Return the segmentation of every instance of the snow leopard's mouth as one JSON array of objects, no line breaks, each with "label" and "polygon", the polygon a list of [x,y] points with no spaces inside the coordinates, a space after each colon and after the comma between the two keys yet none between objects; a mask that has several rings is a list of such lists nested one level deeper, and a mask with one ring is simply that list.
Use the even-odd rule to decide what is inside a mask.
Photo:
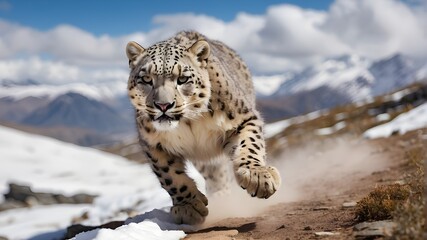
[{"label": "snow leopard's mouth", "polygon": [[153,118],[153,125],[155,128],[156,129],[160,131],[169,131],[177,127],[179,123],[179,115],[170,116],[166,114],[163,114],[156,118]]},{"label": "snow leopard's mouth", "polygon": [[175,114],[165,113],[161,113],[156,116],[152,115],[149,115],[153,123],[165,124],[169,123],[169,124],[173,122],[179,122],[182,116],[182,114]]},{"label": "snow leopard's mouth", "polygon": [[164,122],[169,122],[174,120],[176,120],[171,117],[165,114],[162,114],[161,116],[156,119],[155,120],[155,121]]}]

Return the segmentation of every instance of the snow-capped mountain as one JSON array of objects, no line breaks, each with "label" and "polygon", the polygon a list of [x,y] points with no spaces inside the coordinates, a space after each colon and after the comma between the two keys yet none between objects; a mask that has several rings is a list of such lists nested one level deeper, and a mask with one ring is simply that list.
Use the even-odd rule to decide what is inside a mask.
[{"label": "snow-capped mountain", "polygon": [[400,54],[397,54],[391,57],[375,61],[354,55],[347,55],[334,58],[330,58],[320,63],[308,67],[297,73],[282,83],[274,93],[266,98],[258,99],[259,105],[267,120],[272,120],[294,116],[321,109],[324,109],[381,95],[406,86],[427,77],[427,64],[421,64]]},{"label": "snow-capped mountain", "polygon": [[119,115],[116,110],[100,101],[98,101],[77,93],[69,92],[55,98],[47,104],[41,107],[24,118],[20,123],[33,126],[41,126],[45,127],[50,126],[64,126],[88,129],[106,133],[116,133],[122,131],[130,131],[129,127],[133,123],[125,118]]},{"label": "snow-capped mountain", "polygon": [[370,66],[369,71],[372,75],[375,80],[372,89],[372,95],[376,96],[382,94],[386,93],[405,86],[414,82],[419,75],[420,67],[416,65],[414,61],[404,57],[403,55],[398,54],[386,59],[380,60],[374,63]]},{"label": "snow-capped mountain", "polygon": [[349,90],[353,90],[355,84],[361,87],[358,89],[363,91],[353,93],[357,95],[353,98],[360,98],[367,97],[369,94],[368,90],[369,86],[373,81],[373,77],[368,70],[371,63],[369,60],[353,55],[344,56],[328,59],[316,65],[305,68],[304,70],[298,73],[292,78],[282,84],[274,94],[274,96],[281,96],[292,95],[301,92],[311,91],[321,87],[327,87],[335,89],[341,88]]},{"label": "snow-capped mountain", "polygon": [[267,76],[253,76],[253,82],[256,93],[258,97],[267,97],[275,93],[282,84],[293,77],[293,73],[290,72],[282,74]]},{"label": "snow-capped mountain", "polygon": [[400,54],[397,54],[389,58],[374,61],[355,55],[346,55],[334,58],[327,59],[320,63],[306,68],[283,83],[272,96],[283,96],[292,95],[301,92],[311,91],[321,87],[325,87],[336,90],[347,95],[352,102],[386,93],[405,86],[414,82],[422,75],[417,72],[421,72],[423,68],[410,59]]},{"label": "snow-capped mountain", "polygon": [[119,137],[134,135],[133,111],[126,94],[126,82],[82,83],[72,83],[61,85],[44,84],[31,80],[16,82],[4,79],[0,84],[0,121],[7,125],[18,124],[17,128],[21,129],[31,127],[30,131],[85,146],[95,145],[114,142]]}]

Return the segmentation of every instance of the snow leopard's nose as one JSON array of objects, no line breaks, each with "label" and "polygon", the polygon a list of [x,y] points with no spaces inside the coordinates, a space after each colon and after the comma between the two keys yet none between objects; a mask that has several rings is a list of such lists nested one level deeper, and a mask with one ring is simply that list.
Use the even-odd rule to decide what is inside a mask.
[{"label": "snow leopard's nose", "polygon": [[162,103],[154,102],[154,105],[155,107],[163,112],[165,112],[170,109],[174,106],[175,102],[169,103]]}]

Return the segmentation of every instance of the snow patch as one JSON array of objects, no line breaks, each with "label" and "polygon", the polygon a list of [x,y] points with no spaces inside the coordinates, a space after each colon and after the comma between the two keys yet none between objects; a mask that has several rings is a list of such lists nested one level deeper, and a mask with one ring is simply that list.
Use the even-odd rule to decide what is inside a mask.
[{"label": "snow patch", "polygon": [[264,134],[265,138],[270,138],[283,131],[288,127],[291,125],[296,124],[300,124],[304,122],[313,120],[320,117],[321,116],[328,113],[328,111],[326,110],[317,110],[319,111],[314,111],[309,113],[305,115],[295,117],[288,119],[283,120],[272,123],[266,124],[264,128]]},{"label": "snow patch", "polygon": [[267,96],[271,95],[275,92],[276,92],[280,85],[292,77],[292,74],[288,73],[290,74],[286,74],[267,76],[253,76],[253,80],[254,88],[257,94],[258,95],[263,96]]},{"label": "snow patch", "polygon": [[177,240],[185,237],[187,235],[182,231],[169,230],[165,231],[161,230],[159,226],[155,223],[147,220],[140,223],[131,223],[127,225],[122,226],[114,230],[108,229],[98,229],[87,232],[81,233],[71,239],[74,240],[137,240],[141,239],[160,240]]},{"label": "snow patch", "polygon": [[[147,164],[137,164],[121,157],[89,148],[82,147],[41,136],[30,134],[0,126],[0,157],[2,166],[0,170],[0,193],[5,193],[9,182],[28,184],[36,191],[70,194],[85,192],[99,195],[91,205],[53,205],[9,210],[0,213],[0,236],[4,236],[10,239],[34,239],[52,240],[63,236],[65,227],[71,224],[71,220],[84,214],[89,217],[81,224],[90,225],[97,225],[116,220],[123,220],[127,218],[127,210],[131,209],[138,213],[142,213],[156,209],[168,208],[172,203],[166,191],[162,189],[155,176]],[[178,239],[173,236],[184,236],[182,231],[178,232],[165,232],[153,227],[155,221],[147,219],[154,223],[143,223],[125,227],[117,233],[102,230],[99,236],[89,239],[129,239],[128,234],[137,234],[138,238],[151,239],[144,236],[150,236],[147,231],[161,239]],[[162,223],[158,220],[157,225]],[[111,234],[112,238],[107,237]]]},{"label": "snow patch", "polygon": [[318,129],[315,131],[316,135],[320,135],[324,136],[325,135],[329,135],[334,133],[346,127],[346,123],[342,121],[337,123],[334,126],[325,128]]},{"label": "snow patch", "polygon": [[335,115],[335,119],[336,121],[340,121],[345,119],[348,118],[349,114],[347,113],[339,113]]},{"label": "snow patch", "polygon": [[390,114],[386,113],[382,113],[384,114],[380,114],[376,116],[376,120],[377,122],[381,122],[390,120],[391,117]]},{"label": "snow patch", "polygon": [[265,138],[270,138],[283,131],[292,124],[290,119],[286,119],[288,120],[284,120],[268,124],[265,125],[264,130],[264,134]]},{"label": "snow patch", "polygon": [[[9,211],[0,212],[0,236],[5,236],[11,239],[27,239],[32,236],[41,235],[47,232],[52,232],[52,230],[62,230],[71,224],[71,219],[77,214],[86,211],[89,207],[89,205],[64,205],[38,206],[31,208],[8,210]],[[57,238],[58,239],[64,235],[65,231],[58,231],[50,234],[50,238],[38,238],[41,239],[48,240]]]},{"label": "snow patch", "polygon": [[[30,183],[35,191],[50,191],[59,192],[67,194],[74,194],[80,192],[84,192],[103,195],[113,195],[125,193],[134,192],[139,189],[150,188],[156,187],[158,184],[154,175],[148,166],[131,162],[121,157],[90,148],[81,147],[46,137],[30,134],[0,126],[0,158],[4,167],[0,168],[0,192],[4,193],[7,189],[7,182]],[[143,176],[145,181],[137,181]],[[126,172],[125,176],[122,172]]]},{"label": "snow patch", "polygon": [[377,138],[388,137],[395,133],[403,134],[409,131],[421,128],[427,127],[427,103],[425,103],[413,109],[408,112],[400,114],[400,115],[391,121],[387,123],[377,126],[368,130],[364,133],[364,137],[374,139],[372,138]]},{"label": "snow patch", "polygon": [[397,102],[401,100],[402,98],[411,93],[411,90],[409,89],[405,89],[394,93],[390,95],[386,95],[384,98],[384,101],[393,101]]}]

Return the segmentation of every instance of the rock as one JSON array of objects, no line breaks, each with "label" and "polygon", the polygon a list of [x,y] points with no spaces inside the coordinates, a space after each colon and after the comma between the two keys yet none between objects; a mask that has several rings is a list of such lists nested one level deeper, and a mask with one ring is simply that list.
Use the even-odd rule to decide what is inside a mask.
[{"label": "rock", "polygon": [[81,204],[85,204],[88,203],[88,204],[92,203],[97,196],[95,195],[93,195],[81,193],[73,196],[71,197],[74,199],[75,203]]},{"label": "rock", "polygon": [[312,230],[313,229],[309,226],[307,226],[303,229],[306,231]]},{"label": "rock", "polygon": [[69,239],[74,237],[78,234],[84,232],[89,231],[100,228],[115,229],[123,225],[124,223],[124,221],[114,221],[102,225],[96,226],[87,226],[79,224],[76,224],[68,227],[67,230],[67,231],[64,237],[65,239]]},{"label": "rock", "polygon": [[315,232],[315,234],[314,232],[315,236],[332,236],[339,235],[339,233],[327,232]]},{"label": "rock", "polygon": [[57,194],[54,196],[57,202],[63,204],[73,204],[78,203],[71,197],[67,197],[62,194]]},{"label": "rock", "polygon": [[[0,203],[0,211],[3,211],[18,208],[26,207],[26,204],[18,201],[10,200],[12,201],[7,201]],[[1,237],[0,239],[1,240]]]},{"label": "rock", "polygon": [[56,203],[56,201],[54,197],[50,194],[46,193],[37,193],[33,192],[29,186],[15,184],[10,182],[9,187],[9,192],[5,194],[4,193],[5,199],[6,200],[12,200],[22,202],[28,204],[26,205],[48,204],[52,204]]},{"label": "rock", "polygon": [[33,193],[29,186],[17,185],[19,184],[10,183],[9,186],[9,192],[5,194],[4,193],[5,200],[9,200],[10,199],[15,200],[21,202],[25,202],[27,198],[33,194]]},{"label": "rock", "polygon": [[72,222],[72,224],[77,224],[84,221],[85,219],[86,221],[89,217],[89,212],[85,211],[84,213],[79,216],[75,217],[73,217]]},{"label": "rock", "polygon": [[319,211],[330,210],[332,209],[332,207],[322,206],[318,206],[320,207],[316,207],[311,210],[315,211]]},{"label": "rock", "polygon": [[352,208],[357,206],[357,202],[353,201],[349,201],[351,202],[344,202],[342,205],[343,208]]},{"label": "rock", "polygon": [[8,238],[1,236],[0,235],[0,240],[8,240]]},{"label": "rock", "polygon": [[9,192],[4,194],[5,198],[5,202],[0,205],[0,211],[14,208],[27,207],[38,205],[66,204],[87,204],[93,202],[96,196],[82,193],[71,196],[66,196],[62,194],[51,193],[41,192],[35,192],[28,186],[11,183],[9,185]]},{"label": "rock", "polygon": [[29,196],[24,202],[25,203],[27,207],[31,207],[39,205],[39,203],[37,199],[33,196]]},{"label": "rock", "polygon": [[285,225],[282,225],[275,230],[277,230],[286,228]]},{"label": "rock", "polygon": [[56,199],[55,198],[54,194],[38,192],[33,192],[32,194],[32,198],[33,197],[37,200],[38,204],[43,205],[49,205],[56,204],[58,203]]},{"label": "rock", "polygon": [[396,225],[397,224],[391,221],[387,220],[385,221],[367,222],[363,222],[358,224],[354,226],[354,236],[357,238],[364,238],[383,237],[392,235],[393,229]]},{"label": "rock", "polygon": [[232,240],[236,239],[235,236],[239,233],[237,230],[233,229],[229,230],[213,231],[202,233],[200,233],[188,234],[185,239],[192,240],[204,239],[211,240],[219,240],[217,239],[226,240]]},{"label": "rock", "polygon": [[285,214],[289,216],[297,215],[297,213],[295,212],[289,212]]}]

